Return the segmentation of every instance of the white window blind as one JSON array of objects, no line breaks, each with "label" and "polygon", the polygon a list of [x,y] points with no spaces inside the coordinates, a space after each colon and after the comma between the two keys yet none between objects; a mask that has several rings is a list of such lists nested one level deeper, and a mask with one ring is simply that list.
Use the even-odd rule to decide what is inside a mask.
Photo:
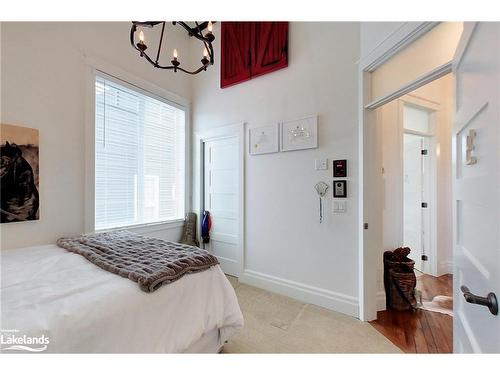
[{"label": "white window blind", "polygon": [[145,93],[141,90],[105,77],[97,76],[95,86],[95,229],[100,230],[134,225],[183,219],[185,212],[185,116],[184,110]]}]

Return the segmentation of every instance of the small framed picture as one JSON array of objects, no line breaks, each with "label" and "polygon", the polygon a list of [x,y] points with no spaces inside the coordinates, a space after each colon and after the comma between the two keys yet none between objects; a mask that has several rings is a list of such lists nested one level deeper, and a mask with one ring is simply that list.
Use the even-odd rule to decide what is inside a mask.
[{"label": "small framed picture", "polygon": [[318,116],[312,116],[301,119],[281,122],[281,151],[290,151],[314,148],[318,147]]},{"label": "small framed picture", "polygon": [[275,153],[279,151],[279,125],[277,122],[276,124],[251,128],[249,130],[249,155],[258,155],[262,154]]},{"label": "small framed picture", "polygon": [[346,198],[347,196],[347,181],[345,180],[337,180],[333,181],[333,194],[334,198]]}]

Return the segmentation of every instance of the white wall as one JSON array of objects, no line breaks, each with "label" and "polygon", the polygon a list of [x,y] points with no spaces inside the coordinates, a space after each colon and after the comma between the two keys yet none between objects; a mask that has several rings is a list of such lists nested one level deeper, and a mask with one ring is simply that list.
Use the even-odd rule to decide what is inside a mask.
[{"label": "white wall", "polygon": [[[319,114],[319,149],[252,156],[246,155],[245,193],[246,197],[245,270],[244,281],[342,311],[357,316],[357,263],[357,198],[358,194],[357,173],[357,68],[355,64],[359,56],[359,23],[294,23],[290,25],[289,67],[285,69],[224,89],[219,89],[219,43],[216,39],[216,66],[195,79],[193,95],[193,128],[197,131],[244,121],[253,126],[314,114]],[[320,179],[332,185],[331,159],[348,158],[349,176],[347,210],[346,214],[332,214],[332,189],[324,199],[324,223],[319,225],[319,203],[314,186]],[[315,158],[328,158],[330,162],[328,171],[315,171],[314,163]],[[199,182],[194,174],[194,209],[198,208]],[[219,36],[219,23],[214,32]]]},{"label": "white wall", "polygon": [[361,58],[365,58],[371,53],[379,46],[391,35],[403,26],[406,22],[360,22],[360,54]]},{"label": "white wall", "polygon": [[[453,86],[452,76],[449,74],[410,93],[413,98],[423,99],[436,108],[436,150],[440,149],[436,156],[437,229],[437,275],[441,275],[452,271],[451,267],[453,258],[452,253],[451,176],[451,142]],[[384,209],[383,213],[384,231],[383,244],[384,250],[392,250],[403,245],[401,236],[402,230],[402,167],[401,154],[402,136],[401,121],[398,117],[398,99],[387,104],[377,109],[378,115],[377,125],[381,127],[382,135],[382,148],[384,175]],[[380,263],[378,272],[382,273],[382,267]],[[383,285],[379,285],[379,290],[383,290]]]},{"label": "white wall", "polygon": [[397,90],[398,89],[421,76],[452,60],[463,29],[463,22],[443,22],[436,26],[431,30],[406,48],[396,54],[374,71],[371,76],[371,100],[374,101]]},{"label": "white wall", "polygon": [[[191,82],[189,76],[156,70],[139,58],[129,43],[130,22],[92,23],[3,23],[1,38],[1,122],[40,129],[40,221],[1,224],[1,248],[5,249],[40,244],[54,243],[58,237],[80,234],[84,231],[84,131],[86,72],[84,55],[104,61],[187,99],[191,97]],[[170,34],[179,38],[174,43],[181,55],[189,59],[188,37],[184,32]],[[179,238],[181,228],[177,227],[169,231],[153,232],[152,235],[175,239]]]}]

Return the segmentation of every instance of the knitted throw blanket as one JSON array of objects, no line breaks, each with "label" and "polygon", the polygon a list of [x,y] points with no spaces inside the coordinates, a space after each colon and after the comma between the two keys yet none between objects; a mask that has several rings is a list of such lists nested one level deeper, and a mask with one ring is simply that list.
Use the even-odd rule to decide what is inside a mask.
[{"label": "knitted throw blanket", "polygon": [[187,273],[191,273],[203,271],[217,264],[218,260],[206,251],[195,247],[143,236],[127,231],[111,231],[113,232],[98,233],[70,238],[61,238],[57,241],[57,245],[67,250],[81,255],[91,262],[103,269],[129,279],[138,283],[141,290],[148,292],[153,292],[164,284],[170,283],[177,280]]}]

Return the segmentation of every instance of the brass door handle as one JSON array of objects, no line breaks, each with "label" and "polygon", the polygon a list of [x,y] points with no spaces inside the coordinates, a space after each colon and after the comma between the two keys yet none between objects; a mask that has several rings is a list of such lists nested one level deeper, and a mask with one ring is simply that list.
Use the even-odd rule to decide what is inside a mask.
[{"label": "brass door handle", "polygon": [[498,301],[495,293],[491,292],[485,297],[477,296],[470,292],[469,288],[463,285],[461,286],[461,290],[463,293],[464,298],[467,302],[472,304],[476,304],[488,307],[489,311],[494,315],[498,315]]}]

